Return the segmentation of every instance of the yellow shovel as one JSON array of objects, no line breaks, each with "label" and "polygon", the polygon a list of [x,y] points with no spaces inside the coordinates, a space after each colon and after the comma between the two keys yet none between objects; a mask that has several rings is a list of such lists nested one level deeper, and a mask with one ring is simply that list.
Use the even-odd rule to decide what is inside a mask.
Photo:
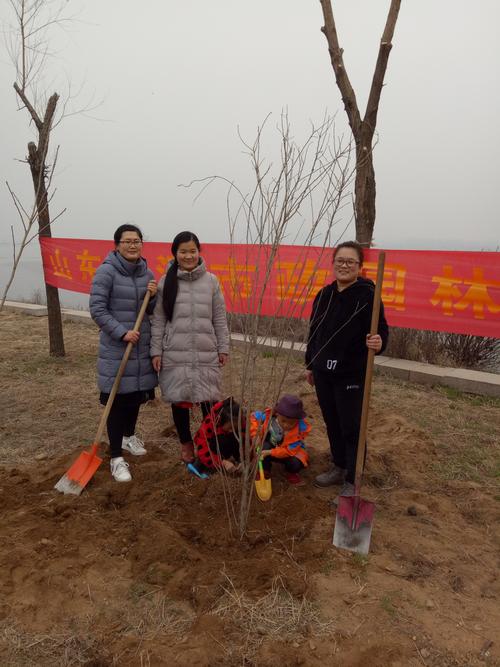
[{"label": "yellow shovel", "polygon": [[255,487],[257,495],[260,500],[264,502],[268,501],[272,495],[272,488],[271,479],[266,479],[264,473],[262,462],[262,458],[259,458],[258,467],[259,474],[259,478],[255,480]]}]

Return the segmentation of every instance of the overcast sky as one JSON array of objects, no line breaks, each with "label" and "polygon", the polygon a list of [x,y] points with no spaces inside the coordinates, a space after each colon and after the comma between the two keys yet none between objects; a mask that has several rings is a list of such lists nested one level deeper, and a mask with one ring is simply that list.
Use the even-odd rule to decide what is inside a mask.
[{"label": "overcast sky", "polygon": [[[144,0],[90,0],[68,3],[79,15],[68,31],[55,37],[59,54],[49,64],[55,87],[63,94],[65,77],[71,79],[74,88],[86,82],[76,104],[84,105],[92,95],[103,102],[92,114],[67,117],[53,133],[52,146],[60,145],[53,213],[65,206],[68,210],[53,232],[56,236],[110,238],[118,225],[129,220],[141,226],[150,240],[169,241],[181,229],[192,229],[206,242],[227,241],[226,190],[216,185],[194,204],[195,191],[177,187],[193,179],[216,174],[236,179],[243,189],[249,189],[251,175],[236,129],[252,141],[257,127],[270,112],[277,122],[282,109],[287,107],[294,134],[300,142],[309,120],[319,121],[326,112],[336,115],[337,133],[349,133],[323,34],[319,0]],[[500,245],[499,204],[499,47],[500,3],[496,0],[403,0],[380,104],[375,155],[377,194],[376,246],[402,248],[494,250]],[[333,2],[344,60],[360,106],[364,110],[389,0],[338,0]],[[29,202],[31,184],[28,166],[15,160],[25,156],[27,141],[33,137],[26,110],[18,110],[12,84],[16,74],[2,46],[0,77],[2,112],[0,167],[0,241],[8,240],[10,223],[18,224],[4,183],[5,179]],[[12,20],[7,0],[0,3],[3,28]],[[355,237],[352,227],[343,238]]]}]

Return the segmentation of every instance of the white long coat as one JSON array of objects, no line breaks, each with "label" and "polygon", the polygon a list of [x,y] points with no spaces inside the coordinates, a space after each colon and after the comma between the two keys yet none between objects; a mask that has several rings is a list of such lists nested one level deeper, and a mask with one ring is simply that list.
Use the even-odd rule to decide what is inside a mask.
[{"label": "white long coat", "polygon": [[175,403],[186,401],[196,403],[204,401],[219,401],[222,396],[222,377],[219,357],[220,353],[229,353],[229,335],[224,298],[217,277],[207,271],[205,264],[202,259],[200,264],[191,272],[178,269],[178,291],[172,321],[167,321],[163,305],[163,292],[165,276],[160,279],[158,286],[158,294],[151,325],[151,356],[161,356],[162,360],[159,382],[163,399],[167,402]]}]

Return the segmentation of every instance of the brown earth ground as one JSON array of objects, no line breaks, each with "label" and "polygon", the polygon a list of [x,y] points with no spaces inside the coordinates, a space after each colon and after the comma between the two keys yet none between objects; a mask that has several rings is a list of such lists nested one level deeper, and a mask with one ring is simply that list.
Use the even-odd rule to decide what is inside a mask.
[{"label": "brown earth ground", "polygon": [[[328,462],[325,433],[313,391],[303,380],[301,361],[293,361],[286,390],[301,394],[314,428],[309,441],[312,462],[305,487],[291,488],[277,472],[273,474],[273,499],[265,505],[253,500],[246,537],[230,537],[224,492],[236,494],[237,479],[224,486],[218,475],[206,483],[187,474],[179,462],[176,439],[160,434],[170,422],[169,409],[158,400],[142,409],[139,427],[148,447],[148,455],[130,461],[133,483],[120,485],[111,480],[106,460],[81,496],[62,496],[52,488],[84,446],[91,444],[99,414],[94,374],[97,334],[92,324],[65,324],[67,358],[48,358],[45,319],[5,313],[0,316],[1,340],[0,391],[0,665],[107,665],[230,666],[458,666],[500,665],[499,491],[500,402],[435,388],[417,386],[378,376],[375,382],[369,428],[369,451],[363,496],[376,501],[377,511],[368,558],[338,550],[331,545],[335,516],[329,503],[335,491],[314,489],[312,479]],[[257,370],[263,382],[273,361],[263,352]],[[237,367],[239,351],[233,351],[233,368]]]}]

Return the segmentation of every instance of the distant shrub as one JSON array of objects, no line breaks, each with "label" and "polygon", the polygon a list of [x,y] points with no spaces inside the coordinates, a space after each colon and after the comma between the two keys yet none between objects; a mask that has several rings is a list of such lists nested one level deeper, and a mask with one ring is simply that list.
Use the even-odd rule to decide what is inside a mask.
[{"label": "distant shrub", "polygon": [[33,291],[31,297],[30,302],[39,305],[46,305],[46,296],[44,292],[42,292],[42,290],[38,288]]},{"label": "distant shrub", "polygon": [[500,340],[486,337],[409,329],[404,329],[393,327],[390,331],[390,337],[388,346],[384,354],[392,357],[425,362],[439,365],[496,371],[500,370]]}]

